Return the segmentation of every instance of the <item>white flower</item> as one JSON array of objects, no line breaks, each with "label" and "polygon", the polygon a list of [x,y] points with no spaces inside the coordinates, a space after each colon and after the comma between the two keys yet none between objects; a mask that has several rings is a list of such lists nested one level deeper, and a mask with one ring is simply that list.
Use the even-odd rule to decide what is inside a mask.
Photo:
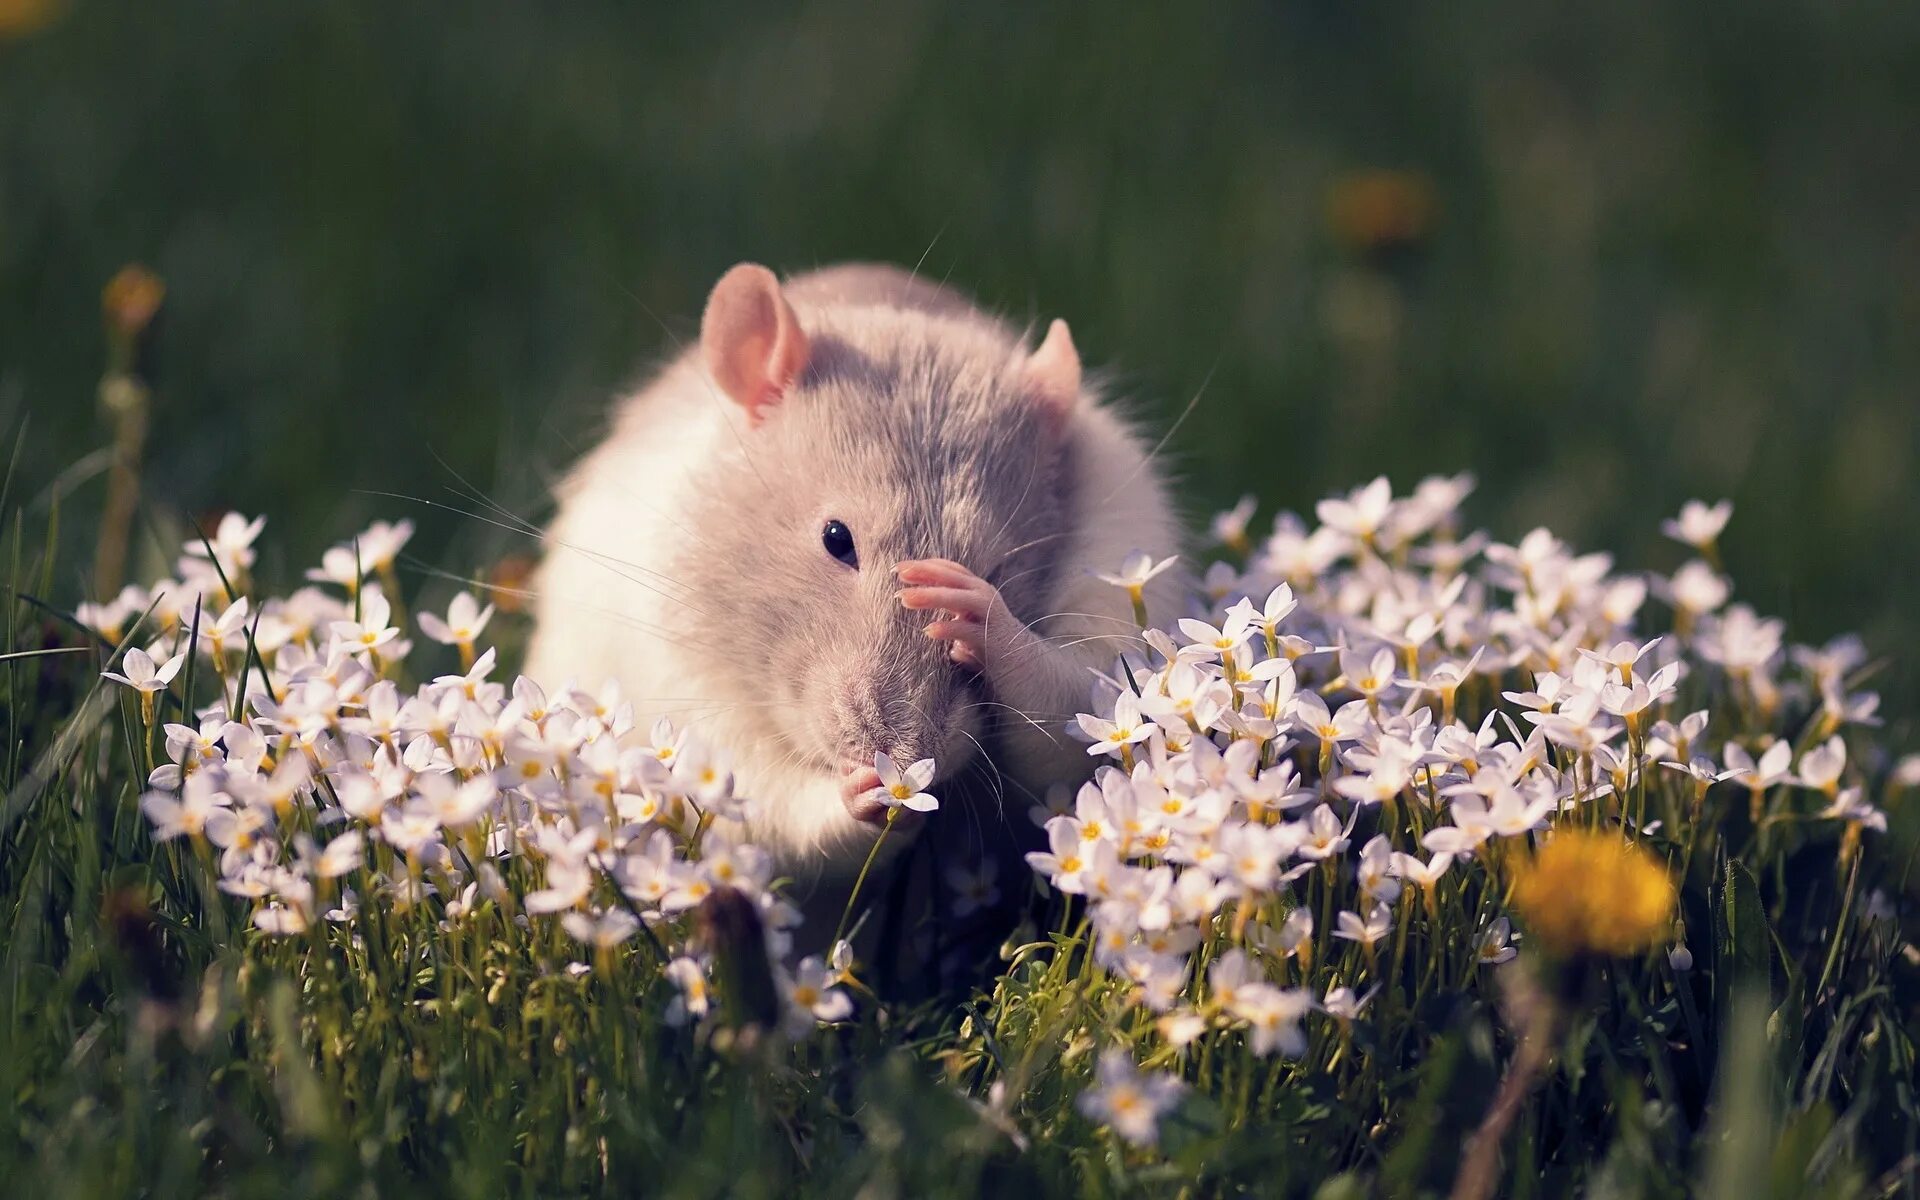
[{"label": "white flower", "polygon": [[1344,498],[1331,498],[1318,502],[1315,511],[1322,523],[1340,532],[1363,542],[1372,540],[1385,524],[1392,507],[1391,485],[1384,475],[1365,486],[1354,490]]},{"label": "white flower", "polygon": [[364,864],[365,836],[358,830],[348,830],[333,838],[321,851],[315,865],[315,874],[321,878],[337,878],[350,873]]},{"label": "white flower", "polygon": [[1255,495],[1244,495],[1231,509],[1215,514],[1210,523],[1210,534],[1216,542],[1237,550],[1244,549],[1247,537],[1246,532],[1248,524],[1257,508],[1258,500]]},{"label": "white flower", "polygon": [[568,911],[561,916],[561,925],[570,936],[599,950],[611,950],[635,935],[639,928],[639,921],[628,911],[617,908],[594,914],[578,911]]},{"label": "white flower", "polygon": [[1510,944],[1511,926],[1509,919],[1505,916],[1496,918],[1480,935],[1476,944],[1476,957],[1482,965],[1500,965],[1512,960],[1517,956],[1517,950]]},{"label": "white flower", "polygon": [[1189,1009],[1172,1011],[1156,1020],[1156,1029],[1164,1040],[1175,1049],[1181,1049],[1189,1045],[1205,1033],[1208,1027],[1208,1020],[1199,1013]]},{"label": "white flower", "polygon": [[126,651],[121,664],[123,673],[103,672],[103,677],[125,685],[140,693],[151,694],[165,691],[184,663],[185,652],[174,655],[158,666],[145,650],[134,646]]},{"label": "white flower", "polygon": [[1252,634],[1250,607],[1247,611],[1230,612],[1222,626],[1217,627],[1206,622],[1188,618],[1181,619],[1178,623],[1181,630],[1193,643],[1191,649],[1205,659],[1218,660],[1229,657],[1247,642]]},{"label": "white flower", "polygon": [[1112,1129],[1125,1140],[1136,1145],[1153,1145],[1157,1140],[1160,1117],[1177,1103],[1185,1085],[1173,1076],[1160,1072],[1146,1073],[1137,1070],[1126,1050],[1113,1048],[1102,1052],[1098,1060],[1094,1086],[1080,1095],[1076,1102],[1077,1108],[1087,1118]]},{"label": "white flower", "polygon": [[1283,957],[1292,958],[1311,950],[1314,922],[1311,911],[1305,908],[1294,908],[1271,935],[1271,949],[1277,949]]},{"label": "white flower", "polygon": [[470,593],[462,591],[452,599],[445,620],[430,612],[421,612],[417,619],[422,630],[431,640],[444,645],[471,645],[485,628],[495,611],[492,603],[482,609]]},{"label": "white flower", "polygon": [[1084,889],[1081,873],[1089,866],[1086,845],[1081,836],[1081,822],[1072,817],[1060,816],[1048,821],[1046,828],[1050,849],[1043,852],[1030,852],[1025,857],[1028,864],[1034,871],[1045,876],[1054,887],[1069,894],[1080,894]]},{"label": "white flower", "polygon": [[1329,806],[1322,804],[1315,808],[1309,816],[1296,852],[1300,857],[1317,861],[1342,853],[1349,844],[1345,830]]},{"label": "white flower", "polygon": [[401,631],[388,625],[391,612],[390,604],[377,588],[369,587],[362,591],[359,599],[360,613],[359,618],[332,622],[330,631],[353,651],[375,651],[387,646],[400,636]]},{"label": "white flower", "polygon": [[415,802],[403,810],[388,809],[383,812],[380,823],[381,836],[396,849],[409,856],[418,856],[430,842],[438,841],[441,825],[438,817],[430,807]]},{"label": "white flower", "polygon": [[1111,585],[1122,588],[1136,595],[1149,582],[1172,567],[1178,560],[1178,556],[1172,556],[1156,561],[1148,554],[1135,552],[1125,559],[1118,574],[1094,572],[1096,578]]},{"label": "white flower", "polygon": [[592,873],[582,864],[562,859],[553,859],[548,862],[546,870],[547,887],[527,894],[523,903],[527,912],[535,914],[552,913],[573,908],[585,900],[592,883]]},{"label": "white flower", "polygon": [[185,543],[185,552],[190,558],[207,559],[210,544],[214,559],[230,577],[239,571],[251,567],[256,558],[251,546],[264,527],[265,516],[249,520],[236,512],[227,512],[221,518],[214,532],[204,541],[196,535]]},{"label": "white flower", "polygon": [[242,596],[230,605],[213,621],[202,620],[200,627],[200,639],[207,654],[215,659],[223,659],[245,648],[250,604],[249,598]]},{"label": "white flower", "polygon": [[1211,1003],[1230,1011],[1234,1010],[1243,989],[1258,979],[1252,961],[1243,950],[1234,949],[1222,954],[1209,968],[1207,976]]},{"label": "white flower", "polygon": [[142,796],[140,803],[143,812],[154,825],[153,836],[156,840],[165,840],[183,835],[194,837],[205,837],[207,822],[214,814],[230,805],[231,797],[219,790],[209,772],[197,772],[186,777],[178,795],[163,791],[151,791]]},{"label": "white flower", "polygon": [[1722,750],[1729,778],[1757,791],[1765,791],[1790,778],[1790,770],[1792,763],[1792,745],[1783,739],[1770,744],[1757,761],[1738,743],[1728,742]]},{"label": "white flower", "polygon": [[1265,982],[1255,982],[1238,989],[1232,1011],[1234,1015],[1249,1022],[1249,1047],[1255,1055],[1264,1057],[1277,1050],[1290,1057],[1297,1057],[1305,1052],[1307,1044],[1300,1022],[1313,1008],[1312,995],[1303,988],[1282,989]]},{"label": "white flower", "polygon": [[1435,853],[1424,863],[1414,855],[1395,851],[1391,859],[1391,870],[1404,881],[1426,889],[1431,889],[1453,864],[1453,855],[1446,853]]},{"label": "white flower", "polygon": [[1713,547],[1729,520],[1733,507],[1731,501],[1723,500],[1711,506],[1694,498],[1683,505],[1678,518],[1662,521],[1661,531],[1667,537],[1705,552]]},{"label": "white flower", "polygon": [[832,1023],[847,1020],[853,1013],[853,1002],[835,984],[837,979],[818,956],[810,956],[801,960],[787,989],[788,1002],[803,1023],[802,1030],[814,1021]]},{"label": "white flower", "polygon": [[1908,754],[1897,761],[1892,772],[1892,779],[1901,787],[1913,787],[1920,786],[1920,754]]},{"label": "white flower", "polygon": [[1847,761],[1847,750],[1844,740],[1837,735],[1809,750],[1801,756],[1797,776],[1791,781],[1801,786],[1826,793],[1830,797],[1834,795]]},{"label": "white flower", "polygon": [[1823,818],[1844,820],[1869,829],[1884,833],[1887,829],[1887,816],[1865,799],[1861,788],[1853,787],[1840,791],[1826,809],[1819,814]]},{"label": "white flower", "polygon": [[904,808],[923,813],[936,810],[939,805],[937,799],[925,791],[935,775],[935,761],[930,758],[920,759],[901,769],[886,752],[877,752],[874,758],[874,769],[880,780],[880,786],[867,793],[890,808]]},{"label": "white flower", "polygon": [[1357,995],[1349,986],[1337,986],[1328,991],[1321,1004],[1322,1009],[1342,1022],[1350,1022],[1358,1018],[1379,989],[1377,985],[1363,995]]},{"label": "white flower", "polygon": [[1680,567],[1664,585],[1664,594],[1677,610],[1696,616],[1716,612],[1730,597],[1730,589],[1725,579],[1703,560],[1693,559]]},{"label": "white flower", "polygon": [[1660,636],[1636,645],[1633,641],[1620,641],[1604,652],[1582,648],[1579,653],[1582,658],[1609,668],[1613,673],[1617,673],[1622,683],[1632,679],[1632,668],[1646,655],[1663,640]]},{"label": "white flower", "polygon": [[370,570],[381,571],[389,568],[414,533],[413,521],[404,519],[397,522],[375,521],[359,535],[356,541],[362,559]]},{"label": "white flower", "polygon": [[1382,905],[1391,905],[1398,899],[1401,891],[1401,882],[1393,870],[1393,855],[1388,838],[1383,834],[1374,837],[1363,847],[1356,873],[1359,886],[1364,896]]},{"label": "white flower", "polygon": [[277,900],[255,910],[252,917],[253,924],[264,932],[276,936],[290,936],[304,932],[308,926],[308,919],[298,908],[286,905]]},{"label": "white flower", "polygon": [[1338,914],[1334,936],[1359,943],[1364,946],[1370,946],[1385,938],[1391,929],[1392,921],[1391,911],[1386,904],[1375,904],[1364,919],[1355,912],[1343,911]]},{"label": "white flower", "polygon": [[684,1024],[689,1018],[697,1020],[706,1016],[710,1009],[710,991],[705,973],[698,962],[685,956],[671,960],[664,969],[665,976],[677,988],[677,993],[666,1015],[668,1023],[674,1025]]},{"label": "white flower", "polygon": [[1784,629],[1783,623],[1777,620],[1759,618],[1752,609],[1743,604],[1736,604],[1717,617],[1704,623],[1695,647],[1701,657],[1734,673],[1750,672],[1763,668],[1780,653]]},{"label": "white flower", "polygon": [[1094,743],[1087,749],[1090,755],[1116,754],[1126,747],[1144,742],[1156,732],[1159,726],[1144,719],[1137,696],[1130,692],[1123,692],[1115,699],[1111,721],[1083,713],[1076,716],[1079,727]]}]

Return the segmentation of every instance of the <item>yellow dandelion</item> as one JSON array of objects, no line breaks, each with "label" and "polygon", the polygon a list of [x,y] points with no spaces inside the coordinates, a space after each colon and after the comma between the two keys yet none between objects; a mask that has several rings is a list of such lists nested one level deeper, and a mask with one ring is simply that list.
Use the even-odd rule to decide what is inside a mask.
[{"label": "yellow dandelion", "polygon": [[1582,955],[1629,956],[1663,943],[1671,931],[1677,897],[1675,887],[1665,866],[1649,852],[1612,832],[1568,830],[1557,833],[1517,874],[1511,898],[1532,940],[1562,958]]}]

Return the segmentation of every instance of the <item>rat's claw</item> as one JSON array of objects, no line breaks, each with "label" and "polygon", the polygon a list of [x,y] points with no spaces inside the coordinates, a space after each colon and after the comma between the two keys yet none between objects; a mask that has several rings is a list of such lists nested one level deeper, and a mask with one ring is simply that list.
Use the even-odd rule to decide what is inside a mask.
[{"label": "rat's claw", "polygon": [[929,638],[949,643],[949,655],[954,662],[978,668],[984,666],[985,654],[985,628],[980,622],[965,620],[942,621],[930,623],[925,631]]}]

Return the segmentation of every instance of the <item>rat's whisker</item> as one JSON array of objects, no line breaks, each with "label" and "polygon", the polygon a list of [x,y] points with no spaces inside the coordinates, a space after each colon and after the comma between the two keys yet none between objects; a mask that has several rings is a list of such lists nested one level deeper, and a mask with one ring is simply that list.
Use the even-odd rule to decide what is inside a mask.
[{"label": "rat's whisker", "polygon": [[[627,572],[640,571],[678,587],[688,587],[670,577],[636,563],[628,562],[569,542],[548,538],[549,553],[556,549],[563,549],[580,555],[615,574],[671,602],[708,616],[714,616],[682,596],[675,596],[656,584]],[[384,496],[456,513],[471,519],[509,532],[527,533],[514,525],[457,506],[399,493],[370,490],[366,494]]]},{"label": "rat's whisker", "polygon": [[1169,427],[1160,439],[1147,452],[1139,464],[1099,501],[1102,506],[1129,488],[1158,458],[1181,427],[1197,408],[1218,368],[1217,363],[1208,372],[1179,416]]},{"label": "rat's whisker", "polygon": [[621,611],[530,588],[501,586],[487,580],[427,566],[415,559],[408,558],[409,564],[419,566],[419,575],[467,585],[483,592],[512,597],[517,600],[545,600],[566,605],[570,608],[595,614],[621,627],[648,634],[676,644],[690,645],[717,653],[727,649],[723,645],[699,638],[687,631],[644,621]]},{"label": "rat's whisker", "polygon": [[[649,500],[647,496],[631,487],[623,480],[615,478],[613,482],[634,505],[670,525],[678,532],[704,547],[718,552],[720,547],[695,527]],[[582,452],[567,439],[578,458]]]}]

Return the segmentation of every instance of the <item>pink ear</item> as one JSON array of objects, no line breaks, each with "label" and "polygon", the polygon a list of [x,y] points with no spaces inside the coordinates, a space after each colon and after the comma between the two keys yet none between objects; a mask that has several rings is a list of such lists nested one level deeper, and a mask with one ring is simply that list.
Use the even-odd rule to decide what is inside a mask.
[{"label": "pink ear", "polygon": [[744,263],[732,267],[715,286],[706,305],[701,332],[702,352],[708,369],[719,388],[748,412],[751,422],[757,425],[770,405],[777,404],[807,366],[809,343],[773,272],[758,264]]},{"label": "pink ear", "polygon": [[1055,319],[1040,346],[1022,366],[1023,383],[1033,398],[1045,411],[1055,432],[1065,427],[1079,401],[1081,382],[1081,364],[1066,321]]}]

